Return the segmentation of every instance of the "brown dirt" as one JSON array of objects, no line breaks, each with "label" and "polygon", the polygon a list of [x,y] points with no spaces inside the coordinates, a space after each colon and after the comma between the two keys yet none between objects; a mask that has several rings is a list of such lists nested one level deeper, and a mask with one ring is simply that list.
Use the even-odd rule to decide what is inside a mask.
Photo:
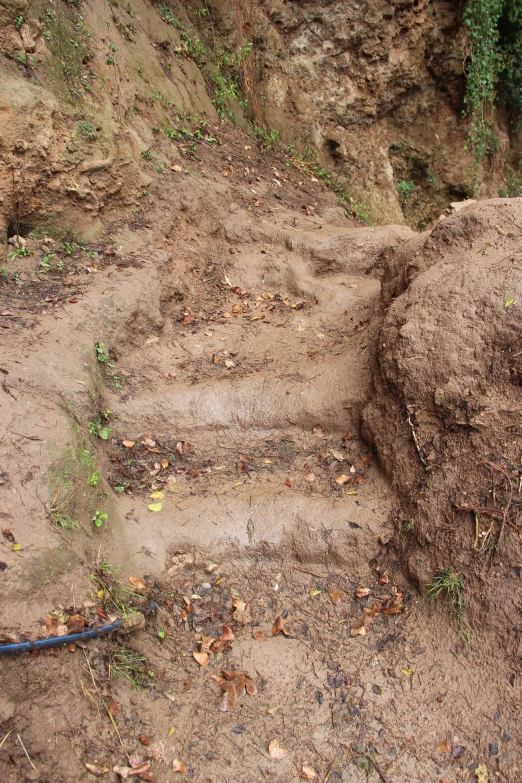
[{"label": "brown dirt", "polygon": [[[141,0],[134,0],[132,16],[121,6],[85,8],[90,56],[76,64],[78,83],[93,82],[79,103],[64,101],[43,34],[44,7],[17,33],[6,5],[0,2],[0,25],[6,80],[0,210],[3,223],[27,235],[28,256],[7,258],[0,279],[0,474],[1,562],[0,642],[42,637],[84,624],[93,627],[133,609],[144,613],[145,628],[72,648],[0,659],[0,781],[62,783],[126,779],[112,768],[151,762],[143,780],[233,783],[298,781],[304,763],[311,763],[320,782],[479,783],[483,764],[491,782],[520,780],[519,504],[519,239],[522,221],[520,200],[491,201],[468,207],[420,236],[404,226],[364,227],[311,174],[279,149],[266,150],[238,127],[218,120],[193,57],[173,54],[181,36]],[[443,600],[422,603],[420,595],[439,570],[452,567],[463,580],[466,640]],[[238,697],[233,711],[220,712],[220,686],[210,678],[223,670],[248,672],[259,693]],[[114,675],[125,648],[142,657],[133,683]],[[236,637],[215,647],[206,667],[193,657],[207,636],[219,641],[225,624]],[[116,74],[108,62],[107,22],[118,30]],[[462,506],[477,508],[479,533],[488,531],[482,551],[475,551],[474,516]],[[76,31],[78,8],[61,8],[63,29]],[[268,754],[273,739],[289,752],[280,762]],[[172,140],[152,130],[174,124],[182,138]],[[77,123],[96,120],[95,138],[87,139]],[[271,635],[278,616],[287,623],[288,634]],[[16,55],[34,51],[34,63],[22,66]],[[176,757],[188,768],[184,775],[171,770]]]}]

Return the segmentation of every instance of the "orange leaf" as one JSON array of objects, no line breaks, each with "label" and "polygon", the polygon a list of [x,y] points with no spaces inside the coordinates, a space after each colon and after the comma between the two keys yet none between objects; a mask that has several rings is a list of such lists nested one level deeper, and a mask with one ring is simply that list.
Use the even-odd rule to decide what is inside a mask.
[{"label": "orange leaf", "polygon": [[291,635],[287,628],[286,621],[279,615],[276,619],[272,629],[272,635],[275,636],[282,632],[286,637]]},{"label": "orange leaf", "polygon": [[208,653],[204,652],[203,653],[193,652],[193,656],[197,663],[202,667],[207,666],[209,662],[209,657]]},{"label": "orange leaf", "polygon": [[147,586],[141,578],[137,577],[129,577],[129,582],[138,590],[144,590],[148,589]]},{"label": "orange leaf", "polygon": [[119,712],[119,705],[115,702],[112,700],[110,700],[107,705],[107,709],[110,714],[115,718],[118,716]]},{"label": "orange leaf", "polygon": [[372,589],[364,587],[362,588],[361,588],[357,591],[356,596],[357,598],[361,599],[369,595]]},{"label": "orange leaf", "polygon": [[222,686],[223,693],[222,698],[219,705],[219,709],[224,712],[233,709],[235,703],[236,695],[236,691],[233,683],[229,682]]},{"label": "orange leaf", "polygon": [[444,741],[440,741],[437,745],[437,750],[442,753],[448,753],[451,749],[451,743],[447,740],[442,740]]},{"label": "orange leaf", "polygon": [[268,749],[270,757],[275,760],[280,761],[287,757],[288,753],[288,750],[279,746],[278,740],[272,740],[269,744]]},{"label": "orange leaf", "polygon": [[340,590],[336,589],[332,589],[329,594],[332,599],[333,603],[336,605],[340,603],[342,598],[346,595],[346,593]]},{"label": "orange leaf", "polygon": [[140,742],[144,745],[146,746],[150,745],[150,738],[146,736],[141,736],[140,738]]},{"label": "orange leaf", "polygon": [[252,635],[255,640],[259,642],[263,642],[266,641],[266,637],[264,633],[262,631],[258,630],[253,630]]},{"label": "orange leaf", "polygon": [[349,481],[351,477],[347,474],[341,474],[335,478],[335,482],[339,485],[343,485]]},{"label": "orange leaf", "polygon": [[235,640],[235,636],[230,627],[226,625],[223,625],[222,628],[223,628],[223,632],[220,638],[220,641],[226,642],[227,641],[233,641]]},{"label": "orange leaf", "polygon": [[122,445],[126,447],[127,448],[131,448],[135,445],[135,441],[128,440],[124,440],[123,442],[122,440]]},{"label": "orange leaf", "polygon": [[182,774],[186,773],[186,767],[180,760],[176,758],[172,763],[172,771],[175,772],[182,773]]},{"label": "orange leaf", "polygon": [[288,477],[284,482],[286,486],[291,487],[292,487],[292,483],[290,479]]},{"label": "orange leaf", "polygon": [[313,768],[310,763],[303,763],[301,772],[300,777],[307,779],[314,779],[316,776],[315,770]]},{"label": "orange leaf", "polygon": [[203,635],[200,644],[200,653],[207,653],[211,652],[211,647],[215,639],[212,637]]}]

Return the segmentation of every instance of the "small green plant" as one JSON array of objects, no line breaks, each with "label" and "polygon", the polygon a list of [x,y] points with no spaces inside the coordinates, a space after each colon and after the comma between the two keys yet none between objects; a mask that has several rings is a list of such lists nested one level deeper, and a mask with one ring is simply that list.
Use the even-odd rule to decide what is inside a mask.
[{"label": "small green plant", "polygon": [[25,247],[19,246],[13,251],[8,254],[8,258],[12,261],[18,258],[26,257],[30,255],[30,251]]},{"label": "small green plant", "polygon": [[98,528],[100,528],[107,523],[108,515],[109,514],[96,510],[93,515],[92,520],[93,524]]},{"label": "small green plant", "polygon": [[135,690],[139,690],[147,673],[146,658],[135,651],[125,647],[121,647],[112,654],[109,666],[109,675],[124,679],[131,683]]},{"label": "small green plant", "polygon": [[109,363],[110,356],[107,347],[104,343],[98,342],[94,344],[96,358],[97,362],[103,365]]},{"label": "small green plant", "polygon": [[464,587],[461,576],[454,567],[450,567],[436,573],[432,582],[426,585],[427,590],[424,596],[424,600],[433,600],[442,595],[446,600],[446,603],[449,610],[456,618],[459,630],[459,634],[465,638],[469,647],[470,641],[469,628],[465,606],[465,600],[463,595]]},{"label": "small green plant", "polygon": [[415,184],[411,181],[400,181],[396,184],[396,188],[400,195],[403,205],[406,205],[409,201],[410,197],[415,189]]},{"label": "small green plant", "polygon": [[161,629],[160,629],[158,630],[157,631],[157,635],[160,639],[164,639],[166,634],[165,635],[165,631]]},{"label": "small green plant", "polygon": [[95,417],[97,418],[89,422],[89,433],[94,437],[98,437],[103,440],[107,441],[113,428],[111,428],[105,425],[101,422],[99,417]]},{"label": "small green plant", "polygon": [[141,157],[149,161],[154,161],[154,158],[150,149],[145,150],[141,152]]},{"label": "small green plant", "polygon": [[253,129],[256,135],[260,141],[261,146],[264,151],[270,151],[276,142],[277,138],[279,134],[279,131],[275,129],[269,131],[261,126],[257,126]]},{"label": "small green plant", "polygon": [[62,244],[62,250],[66,256],[70,256],[74,252],[81,249],[81,245],[74,241],[64,241]]},{"label": "small green plant", "polygon": [[81,120],[78,124],[79,129],[82,134],[83,135],[90,140],[95,139],[95,130],[93,125],[89,123]]},{"label": "small green plant", "polygon": [[427,182],[428,186],[433,188],[434,187],[436,186],[436,177],[432,174],[428,174],[427,178]]},{"label": "small green plant", "polygon": [[4,266],[1,266],[0,269],[0,277],[5,278],[7,278],[9,275],[8,269]]},{"label": "small green plant", "polygon": [[20,30],[21,27],[24,21],[24,17],[21,15],[15,17],[14,24],[16,30]]},{"label": "small green plant", "polygon": [[160,163],[156,168],[157,172],[162,174],[165,173],[165,167],[163,163]]},{"label": "small green plant", "polygon": [[409,519],[409,520],[400,521],[398,526],[399,532],[399,533],[403,533],[410,532],[414,529],[414,523],[413,519]]},{"label": "small green plant", "polygon": [[100,475],[99,471],[95,470],[91,474],[87,481],[88,485],[92,487],[96,487],[99,483]]},{"label": "small green plant", "polygon": [[72,519],[67,509],[76,492],[77,484],[72,487],[66,487],[64,496],[62,496],[62,485],[60,482],[53,498],[49,504],[48,511],[51,521],[55,526],[60,528],[64,531],[71,531],[79,527],[79,523]]}]

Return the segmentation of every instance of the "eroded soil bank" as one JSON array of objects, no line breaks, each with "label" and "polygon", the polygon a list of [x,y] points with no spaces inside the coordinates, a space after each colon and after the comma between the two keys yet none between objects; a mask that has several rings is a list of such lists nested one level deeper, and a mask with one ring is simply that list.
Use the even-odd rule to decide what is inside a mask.
[{"label": "eroded soil bank", "polygon": [[[208,129],[219,142],[202,145],[197,170],[187,175],[181,165],[152,183],[147,208],[115,223],[97,244],[28,241],[31,255],[14,259],[2,281],[2,633],[5,641],[51,635],[98,625],[136,609],[146,618],[143,629],[47,653],[2,659],[1,750],[2,780],[86,781],[137,778],[160,781],[289,781],[315,770],[317,780],[458,781],[519,779],[519,562],[517,442],[518,239],[522,219],[518,200],[487,202],[448,217],[431,234],[417,235],[405,227],[366,227],[349,222],[322,186],[275,154],[267,156],[238,129],[216,124]],[[450,567],[462,578],[463,614],[451,617],[444,599],[421,604],[419,591]],[[256,696],[214,679],[224,671],[246,672],[255,684]]]}]

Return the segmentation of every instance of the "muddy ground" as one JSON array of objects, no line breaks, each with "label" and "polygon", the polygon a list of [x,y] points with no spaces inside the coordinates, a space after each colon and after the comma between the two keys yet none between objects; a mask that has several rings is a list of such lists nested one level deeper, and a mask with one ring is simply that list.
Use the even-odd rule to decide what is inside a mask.
[{"label": "muddy ground", "polygon": [[[427,369],[414,388],[406,367],[425,351],[417,338],[412,354],[386,353],[386,337],[412,311],[422,323],[422,285],[456,281],[455,272],[439,263],[452,236],[476,251],[465,210],[421,238],[404,226],[375,227],[359,225],[316,180],[281,153],[264,151],[238,128],[223,124],[207,128],[218,141],[199,144],[197,160],[182,157],[166,175],[155,175],[139,209],[130,210],[96,242],[28,240],[29,255],[11,258],[1,280],[1,394],[2,636],[4,642],[58,635],[140,611],[145,628],[47,652],[1,659],[0,778],[7,783],[138,779],[243,782],[299,780],[447,783],[520,780],[519,542],[516,518],[509,516],[500,541],[500,517],[480,554],[483,596],[467,574],[474,538],[470,516],[453,519],[467,535],[436,546],[425,578],[411,564],[430,542],[416,501],[432,503],[435,525],[448,511],[425,463],[442,463],[433,418],[427,436],[415,405],[428,382]],[[501,313],[516,313],[517,234],[510,238],[498,211],[517,220],[518,200],[489,203],[488,228],[507,245],[513,277],[499,293]],[[427,583],[448,565],[459,569],[465,598],[465,626],[447,608],[445,598],[422,602]],[[510,628],[501,633],[482,610],[494,592],[511,606]],[[387,310],[390,274],[408,282],[418,273],[417,282]],[[510,476],[488,508],[498,508],[511,490],[510,514],[519,489]],[[446,344],[434,324],[421,335],[429,347],[444,353]],[[411,270],[418,242],[437,261]],[[489,235],[480,237],[481,265],[493,244]],[[465,366],[477,379],[482,354],[470,347],[479,367]],[[412,244],[400,271],[392,263]],[[465,306],[475,308],[475,282]],[[439,421],[450,433],[463,424]],[[439,405],[451,406],[448,387]],[[432,267],[440,277],[425,283]]]}]

